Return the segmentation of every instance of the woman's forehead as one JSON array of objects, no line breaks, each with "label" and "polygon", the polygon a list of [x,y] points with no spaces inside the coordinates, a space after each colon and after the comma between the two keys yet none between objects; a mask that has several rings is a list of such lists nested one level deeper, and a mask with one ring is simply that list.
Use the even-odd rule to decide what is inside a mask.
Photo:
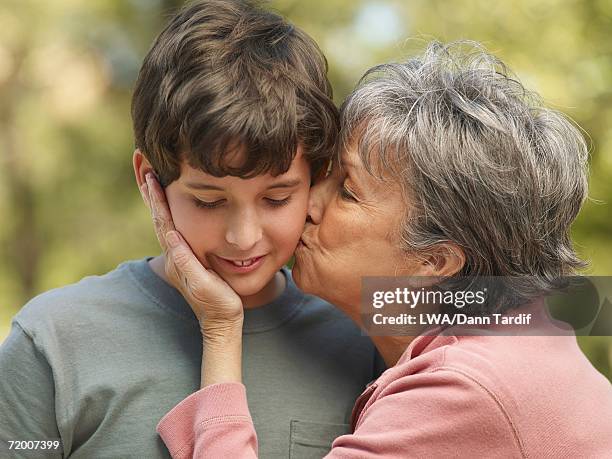
[{"label": "woman's forehead", "polygon": [[358,152],[358,141],[352,140],[344,144],[340,150],[340,153],[338,157],[339,162],[342,167],[360,168],[364,166],[361,158]]},{"label": "woman's forehead", "polygon": [[391,177],[390,171],[385,169],[377,150],[371,151],[366,158],[369,162],[365,164],[363,155],[360,154],[358,142],[352,142],[344,147],[339,157],[340,167],[346,171],[365,181],[372,182],[379,182],[386,183],[390,181],[398,181]]},{"label": "woman's forehead", "polygon": [[[388,171],[377,172],[380,166],[374,166],[370,172],[364,165],[363,160],[359,154],[356,145],[344,150],[340,157],[340,164],[343,171],[347,174],[347,178],[363,193],[364,197],[372,202],[379,201],[381,205],[398,204],[403,205],[400,181]],[[396,196],[402,203],[391,203],[386,201],[393,196]]]}]

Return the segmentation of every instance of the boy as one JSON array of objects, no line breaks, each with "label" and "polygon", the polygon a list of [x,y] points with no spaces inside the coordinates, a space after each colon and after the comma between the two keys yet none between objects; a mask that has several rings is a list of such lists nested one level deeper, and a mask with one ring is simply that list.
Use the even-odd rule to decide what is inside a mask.
[{"label": "boy", "polygon": [[[263,457],[321,457],[329,448],[333,439],[346,431],[352,405],[366,383],[377,376],[374,347],[352,324],[324,302],[298,291],[284,266],[298,241],[305,219],[311,177],[322,169],[336,140],[338,120],[326,74],[325,61],[313,40],[278,16],[239,0],[210,0],[191,4],[178,13],[161,33],[145,59],[135,88],[132,111],[137,149],[132,161],[139,186],[148,172],[154,172],[164,186],[174,222],[203,265],[214,270],[239,294],[246,309],[244,323],[244,377]],[[162,256],[125,263],[103,276],[88,277],[74,285],[47,292],[28,303],[14,319],[11,334],[0,349],[0,442],[5,449],[9,440],[61,440],[62,449],[44,451],[46,455],[81,457],[168,457],[168,452],[154,429],[168,409],[200,387],[201,334],[189,304],[165,280]],[[270,411],[270,397],[282,402]]]}]

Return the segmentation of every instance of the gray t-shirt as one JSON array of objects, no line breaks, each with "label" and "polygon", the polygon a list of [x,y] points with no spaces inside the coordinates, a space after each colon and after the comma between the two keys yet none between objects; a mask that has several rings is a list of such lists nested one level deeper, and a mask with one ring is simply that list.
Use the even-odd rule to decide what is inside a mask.
[{"label": "gray t-shirt", "polygon": [[[0,347],[0,457],[72,457],[153,458],[170,456],[155,430],[156,424],[176,404],[199,389],[202,342],[196,318],[182,296],[154,273],[144,259],[124,263],[106,275],[87,277],[75,284],[47,292],[31,300],[15,317],[10,335]],[[366,384],[377,377],[382,365],[370,340],[359,331],[348,318],[320,299],[303,294],[295,285],[288,270],[282,269],[288,281],[284,293],[270,304],[245,312],[243,350],[243,380],[247,388],[249,405],[258,434],[260,458],[321,457],[329,448],[334,438],[346,432],[353,403]],[[7,451],[9,440],[48,440],[61,439],[63,451]]]}]

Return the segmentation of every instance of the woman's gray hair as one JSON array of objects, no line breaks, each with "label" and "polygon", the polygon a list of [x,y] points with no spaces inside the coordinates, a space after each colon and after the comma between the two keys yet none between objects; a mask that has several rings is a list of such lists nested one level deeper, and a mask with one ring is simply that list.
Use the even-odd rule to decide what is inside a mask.
[{"label": "woman's gray hair", "polygon": [[364,164],[370,173],[377,175],[388,174],[400,182],[408,203],[400,238],[404,249],[416,254],[427,254],[439,243],[451,241],[462,247],[467,259],[460,276],[507,276],[507,286],[520,298],[495,306],[500,311],[516,306],[520,301],[556,287],[556,280],[586,266],[578,257],[572,246],[569,230],[587,196],[587,146],[579,128],[560,112],[545,107],[536,94],[525,89],[500,60],[490,54],[479,43],[464,41],[446,45],[436,42],[429,44],[422,55],[404,62],[376,66],[367,72],[341,109],[342,125],[341,143],[344,147],[355,141]]}]

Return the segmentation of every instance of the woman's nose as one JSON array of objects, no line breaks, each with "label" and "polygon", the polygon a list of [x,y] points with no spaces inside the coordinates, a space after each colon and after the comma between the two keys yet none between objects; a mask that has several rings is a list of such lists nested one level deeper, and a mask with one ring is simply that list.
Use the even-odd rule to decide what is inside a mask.
[{"label": "woman's nose", "polygon": [[310,192],[308,210],[307,219],[314,224],[319,224],[321,221],[331,194],[333,190],[333,185],[331,177],[329,177],[318,181],[311,189]]}]

